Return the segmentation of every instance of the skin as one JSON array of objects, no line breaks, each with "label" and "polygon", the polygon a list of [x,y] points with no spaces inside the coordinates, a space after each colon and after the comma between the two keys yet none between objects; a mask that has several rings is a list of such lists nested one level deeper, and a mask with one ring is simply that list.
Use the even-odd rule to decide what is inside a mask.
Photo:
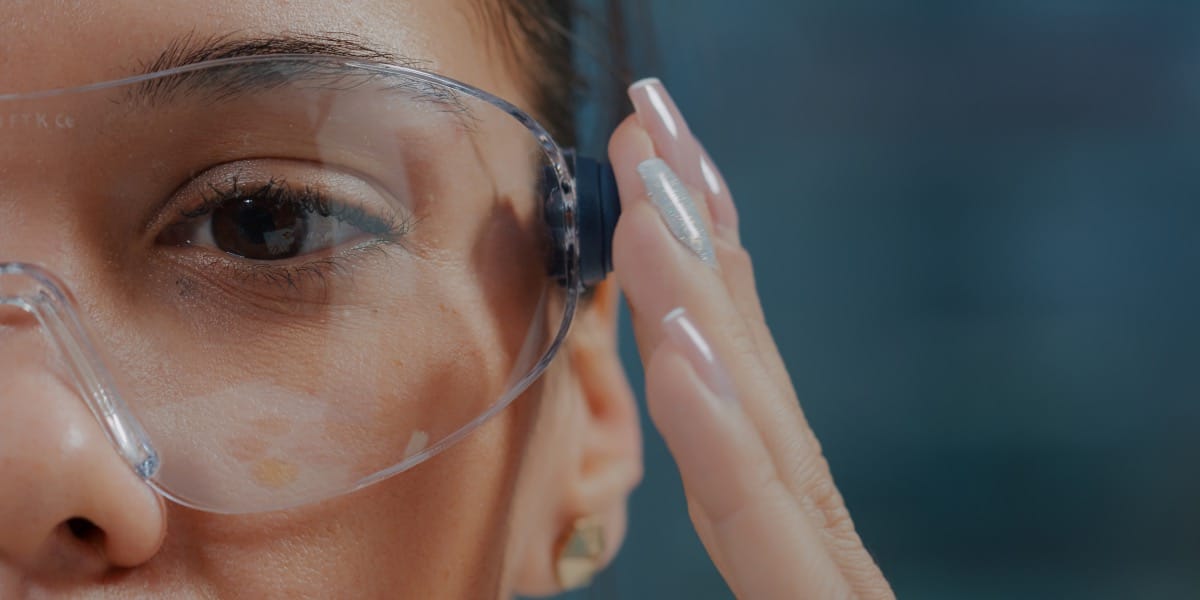
[{"label": "skin", "polygon": [[[0,571],[0,597],[332,597],[347,589],[362,597],[503,597],[515,592],[546,592],[555,589],[552,561],[556,543],[575,518],[601,514],[613,540],[620,540],[626,498],[641,476],[640,443],[634,403],[615,350],[615,287],[603,287],[577,321],[572,339],[540,384],[478,431],[426,464],[357,493],[289,511],[243,516],[212,515],[160,500],[131,473],[103,436],[84,404],[29,354],[35,329],[14,311],[2,312],[5,400],[0,407]],[[177,37],[253,33],[355,31],[365,42],[421,61],[425,68],[471,83],[525,107],[533,103],[472,3],[435,1],[327,2],[235,2],[7,2],[0,6],[0,54],[5,66],[0,88],[16,92],[67,86],[131,75]],[[97,316],[119,314],[107,305],[139,300],[99,295],[155,247],[152,239],[114,233],[129,231],[128,211],[114,211],[86,188],[38,175],[49,167],[21,164],[24,155],[6,141],[0,174],[0,222],[5,232],[0,251],[5,260],[37,262],[52,270],[77,293],[82,310],[119,358],[123,348],[136,348],[144,341]],[[99,529],[78,540],[66,524],[73,517],[87,518]],[[134,373],[150,380],[187,378],[192,374]]]},{"label": "skin", "polygon": [[[622,123],[609,146],[624,204],[615,242],[616,277],[600,287],[575,322],[569,341],[541,383],[479,430],[427,463],[354,494],[289,511],[235,517],[208,514],[163,501],[133,475],[105,439],[84,405],[25,349],[30,324],[12,311],[0,312],[0,391],[0,492],[0,597],[337,597],[352,589],[355,597],[477,598],[557,592],[552,562],[563,535],[578,517],[599,516],[610,544],[602,561],[610,561],[624,533],[627,497],[642,475],[635,402],[616,353],[617,283],[626,293],[646,370],[648,409],[679,463],[696,531],[733,590],[742,598],[891,598],[891,590],[859,540],[771,338],[754,289],[752,266],[738,236],[736,208],[723,182],[713,184],[696,169],[698,145],[663,89],[675,127],[633,93],[638,113]],[[468,0],[154,2],[113,0],[102,3],[6,1],[0,10],[0,89],[24,91],[66,86],[129,75],[179,35],[353,31],[365,41],[420,60],[424,66],[529,107],[531,94]],[[97,288],[141,247],[112,234],[119,225],[101,201],[16,164],[22,153],[10,151],[0,163],[0,258],[45,263],[75,289]],[[711,268],[674,239],[650,201],[636,167],[656,155],[682,175],[715,248],[717,268]],[[668,334],[662,318],[680,307],[712,352],[709,363],[697,362],[695,344]],[[80,516],[96,525],[89,534],[72,533],[67,521]],[[97,325],[131,348],[117,321]],[[82,313],[104,313],[104,301],[83,299]],[[714,385],[713,369],[723,372],[727,386]]]},{"label": "skin", "polygon": [[[614,237],[615,273],[630,303],[639,350],[644,361],[648,410],[680,468],[690,517],[705,548],[738,598],[894,598],[893,592],[859,537],[775,345],[756,292],[751,256],[741,244],[736,206],[729,189],[665,89],[656,82],[638,82],[629,91],[638,114],[622,122],[610,141],[610,152],[623,200],[623,213]],[[689,191],[683,204],[692,204],[712,245],[716,265],[709,264],[686,245],[676,242],[648,197],[648,188],[637,167],[654,157],[664,160]],[[667,319],[682,309],[692,335],[682,335]]]}]

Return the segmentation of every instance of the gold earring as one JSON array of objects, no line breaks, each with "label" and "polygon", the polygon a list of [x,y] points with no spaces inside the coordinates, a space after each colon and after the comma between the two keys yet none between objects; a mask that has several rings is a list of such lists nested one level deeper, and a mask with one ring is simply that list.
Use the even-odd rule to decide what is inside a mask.
[{"label": "gold earring", "polygon": [[594,516],[577,519],[561,543],[557,555],[556,572],[559,585],[565,590],[586,586],[600,567],[605,551],[604,528],[599,518]]}]

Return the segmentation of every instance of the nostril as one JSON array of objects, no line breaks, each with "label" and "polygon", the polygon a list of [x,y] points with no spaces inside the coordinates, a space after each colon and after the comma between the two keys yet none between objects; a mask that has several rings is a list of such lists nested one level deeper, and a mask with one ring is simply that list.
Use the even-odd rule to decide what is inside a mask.
[{"label": "nostril", "polygon": [[97,546],[101,546],[104,541],[104,532],[90,520],[82,517],[74,517],[66,521],[66,525],[71,534],[77,539],[90,545]]}]

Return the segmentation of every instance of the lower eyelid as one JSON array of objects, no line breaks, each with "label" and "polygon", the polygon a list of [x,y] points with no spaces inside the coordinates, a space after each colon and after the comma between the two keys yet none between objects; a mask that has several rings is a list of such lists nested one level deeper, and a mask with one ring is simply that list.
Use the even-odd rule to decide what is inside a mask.
[{"label": "lower eyelid", "polygon": [[200,303],[181,305],[182,310],[214,310],[228,318],[248,318],[267,321],[282,318],[310,317],[335,307],[354,305],[359,294],[354,292],[360,283],[358,257],[331,257],[308,263],[283,267],[245,267],[184,265],[168,280],[176,282],[176,289],[171,290],[171,295],[183,296]]}]

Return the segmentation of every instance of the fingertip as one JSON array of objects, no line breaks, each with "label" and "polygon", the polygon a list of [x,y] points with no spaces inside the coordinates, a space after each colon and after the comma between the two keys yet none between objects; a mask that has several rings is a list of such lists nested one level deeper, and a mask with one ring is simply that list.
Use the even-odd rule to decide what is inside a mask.
[{"label": "fingertip", "polygon": [[619,124],[610,139],[608,149],[610,162],[618,175],[619,186],[621,173],[632,174],[636,177],[636,168],[640,163],[656,156],[653,142],[648,132],[640,123],[635,115],[630,115]]},{"label": "fingertip", "polygon": [[628,91],[630,94],[648,86],[661,86],[662,82],[659,78],[651,76],[652,77],[646,77],[635,82],[628,87]]}]

